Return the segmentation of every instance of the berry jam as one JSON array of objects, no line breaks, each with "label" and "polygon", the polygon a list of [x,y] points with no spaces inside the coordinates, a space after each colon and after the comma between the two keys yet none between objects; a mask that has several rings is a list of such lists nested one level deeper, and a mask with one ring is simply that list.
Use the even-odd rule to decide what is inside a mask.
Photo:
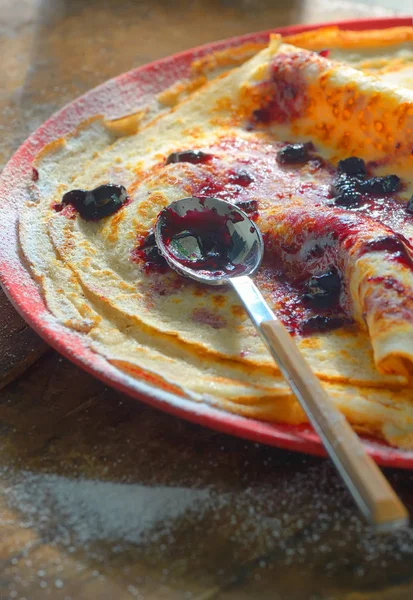
[{"label": "berry jam", "polygon": [[32,167],[32,181],[37,182],[39,178],[39,174],[38,170],[34,167]]},{"label": "berry jam", "polygon": [[244,169],[239,169],[229,174],[228,180],[231,183],[239,186],[246,187],[255,181],[254,180],[253,176]]},{"label": "berry jam", "polygon": [[349,176],[355,177],[359,176],[363,177],[367,175],[367,171],[366,166],[364,160],[353,156],[339,161],[338,166],[338,173],[342,173]]},{"label": "berry jam", "polygon": [[336,205],[348,208],[355,208],[361,206],[364,200],[362,194],[359,192],[356,180],[344,174],[342,174],[335,179],[330,189]]},{"label": "berry jam", "polygon": [[185,151],[171,153],[166,160],[166,164],[171,164],[183,162],[186,162],[194,164],[200,164],[208,162],[213,158],[213,155],[202,151],[187,150]]},{"label": "berry jam", "polygon": [[295,144],[288,144],[283,148],[277,152],[277,162],[281,164],[295,164],[304,163],[308,161],[311,157],[309,151],[312,147],[312,143],[308,144],[299,143]]},{"label": "berry jam", "polygon": [[413,260],[411,254],[413,249],[409,241],[400,234],[395,234],[378,238],[377,239],[366,243],[360,251],[360,255],[372,252],[388,252],[392,260],[410,268],[413,268]]},{"label": "berry jam", "polygon": [[[387,252],[387,260],[401,263],[413,269],[410,242],[397,232],[403,232],[409,239],[413,215],[413,197],[407,206],[396,194],[401,185],[398,176],[373,177],[369,167],[375,168],[358,157],[350,157],[340,162],[337,168],[319,158],[312,147],[307,149],[311,154],[310,161],[293,163],[287,169],[276,154],[287,146],[283,142],[264,143],[260,141],[229,137],[222,139],[208,150],[215,160],[180,168],[184,173],[184,195],[200,198],[215,197],[232,202],[253,218],[259,212],[264,217],[267,205],[285,206],[287,210],[298,200],[298,213],[291,216],[290,239],[274,243],[270,234],[265,235],[265,252],[263,264],[257,275],[257,282],[273,308],[291,333],[307,335],[319,331],[325,331],[350,323],[348,297],[345,281],[340,278],[346,266],[338,255],[342,251],[343,255],[357,243],[358,235],[371,232],[367,239],[374,239],[357,249],[358,256],[370,252]],[[134,254],[136,259],[143,260],[147,271],[164,272],[169,268],[156,249],[153,233],[141,239]],[[205,254],[213,268],[220,267],[222,257],[213,230],[220,228],[220,223],[214,223],[209,241],[204,242],[203,256],[194,257],[200,262],[199,269],[205,267]],[[308,212],[312,229],[302,231],[297,225],[303,210]],[[302,252],[309,233],[315,244]],[[204,220],[199,224],[198,238],[203,238]],[[387,279],[380,282],[380,285],[390,285]],[[198,248],[202,246],[202,240],[197,239]],[[192,259],[187,266],[195,267]],[[181,225],[177,235],[183,234]]]},{"label": "berry jam", "polygon": [[388,175],[380,177],[374,177],[368,178],[366,165],[362,159],[355,157],[350,157],[338,162],[338,173],[331,186],[330,191],[336,205],[349,209],[353,208],[357,208],[367,203],[372,196],[383,197],[395,193],[401,189],[401,183],[400,178],[396,175]]},{"label": "berry jam", "polygon": [[338,303],[338,299],[341,289],[341,279],[337,269],[333,268],[332,269],[322,274],[312,276],[305,285],[307,290],[303,297],[303,301],[315,308],[323,309],[332,307]]},{"label": "berry jam", "polygon": [[127,191],[123,186],[114,184],[104,184],[90,191],[80,190],[72,190],[64,194],[60,205],[55,205],[55,210],[59,212],[65,206],[70,205],[77,210],[80,215],[84,220],[91,221],[97,221],[103,218],[111,215],[118,211],[128,200]]},{"label": "berry jam", "polygon": [[[268,300],[272,308],[291,334],[307,335],[321,331],[327,331],[351,323],[351,319],[339,303],[339,290],[341,290],[341,283],[338,271],[331,269],[327,272],[312,277],[305,282],[297,270],[297,277],[292,274],[286,276],[285,265],[280,255],[272,250],[270,241],[264,235],[264,241],[266,248],[262,265],[255,278],[258,286]],[[306,302],[304,296],[311,291],[315,296],[315,292],[329,296],[329,302]]]},{"label": "berry jam", "polygon": [[364,181],[360,181],[358,185],[361,192],[369,194],[378,195],[385,195],[393,193],[399,191],[401,186],[399,177],[395,175],[390,175],[382,177],[373,177]]}]

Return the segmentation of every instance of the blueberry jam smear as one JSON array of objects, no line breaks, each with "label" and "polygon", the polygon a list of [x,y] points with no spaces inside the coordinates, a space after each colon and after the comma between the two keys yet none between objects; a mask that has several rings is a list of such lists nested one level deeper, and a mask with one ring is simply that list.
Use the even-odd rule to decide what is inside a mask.
[{"label": "blueberry jam smear", "polygon": [[195,164],[200,164],[208,162],[213,158],[213,155],[199,150],[188,150],[184,151],[171,153],[166,160],[166,164],[172,164],[184,162]]},{"label": "blueberry jam smear", "polygon": [[56,205],[55,208],[58,212],[65,206],[72,205],[83,219],[87,221],[97,221],[103,218],[111,215],[118,211],[128,200],[127,192],[124,186],[109,183],[99,186],[91,191],[81,190],[71,190],[63,195],[60,205]]},{"label": "blueberry jam smear", "polygon": [[297,143],[295,144],[288,144],[277,152],[277,162],[280,164],[296,164],[308,162],[311,158],[310,151],[313,147],[311,143]]}]

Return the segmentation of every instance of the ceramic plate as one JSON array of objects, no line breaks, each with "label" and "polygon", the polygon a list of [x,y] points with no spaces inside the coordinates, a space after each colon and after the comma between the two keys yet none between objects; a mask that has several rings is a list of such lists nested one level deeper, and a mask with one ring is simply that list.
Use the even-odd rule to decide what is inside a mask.
[{"label": "ceramic plate", "polygon": [[[153,96],[189,74],[190,65],[193,60],[210,52],[236,46],[246,42],[265,42],[271,33],[291,34],[318,28],[326,23],[307,26],[296,26],[246,35],[189,50],[130,71],[106,82],[77,99],[55,114],[27,139],[10,160],[0,178],[0,278],[5,291],[14,306],[33,329],[60,353],[106,383],[131,396],[158,408],[196,423],[237,436],[283,448],[318,455],[326,455],[321,442],[311,428],[267,423],[230,414],[218,409],[181,398],[157,386],[148,375],[136,381],[112,366],[101,356],[91,351],[82,336],[58,323],[48,310],[38,289],[21,260],[17,241],[16,226],[20,208],[28,199],[28,184],[32,173],[31,162],[45,144],[70,132],[82,121],[91,116],[102,113],[109,118],[133,112],[149,102]],[[413,469],[413,451],[401,451],[376,441],[363,438],[368,451],[379,464],[393,467]],[[341,28],[355,30],[384,28],[412,24],[410,17],[337,22]]]}]

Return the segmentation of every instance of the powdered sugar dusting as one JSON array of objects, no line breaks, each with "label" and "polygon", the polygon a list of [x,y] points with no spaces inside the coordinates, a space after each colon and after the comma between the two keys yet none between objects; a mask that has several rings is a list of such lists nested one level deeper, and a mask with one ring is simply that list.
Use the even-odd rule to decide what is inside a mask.
[{"label": "powdered sugar dusting", "polygon": [[[248,445],[239,449],[238,481],[228,470],[222,470],[226,448],[219,446],[208,450],[209,474],[201,485],[191,474],[202,470],[201,459],[192,454],[194,463],[176,475],[168,476],[168,484],[156,486],[128,479],[117,481],[66,478],[51,474],[37,474],[27,471],[9,475],[10,486],[5,490],[5,497],[21,528],[36,530],[41,543],[60,548],[60,557],[72,557],[82,564],[85,553],[98,565],[116,564],[124,573],[124,588],[131,586],[145,598],[145,584],[134,572],[135,561],[145,564],[145,570],[156,571],[157,583],[176,585],[175,564],[180,563],[187,587],[182,593],[195,589],[193,579],[199,577],[222,589],[243,584],[251,587],[250,597],[259,597],[260,585],[270,586],[289,598],[302,599],[311,597],[302,595],[302,581],[311,583],[314,593],[327,588],[332,589],[330,600],[340,600],[346,590],[362,589],[366,591],[387,587],[389,581],[396,586],[412,577],[408,567],[413,559],[413,529],[387,535],[377,534],[362,522],[347,493],[328,462],[289,461],[288,456],[268,451],[264,454]],[[30,576],[61,590],[68,565],[62,562],[60,571],[50,562],[36,560],[35,554]],[[109,581],[109,571],[105,568],[96,568],[95,576]],[[189,478],[196,485],[178,483],[181,478]],[[274,581],[274,570],[279,574]]]}]

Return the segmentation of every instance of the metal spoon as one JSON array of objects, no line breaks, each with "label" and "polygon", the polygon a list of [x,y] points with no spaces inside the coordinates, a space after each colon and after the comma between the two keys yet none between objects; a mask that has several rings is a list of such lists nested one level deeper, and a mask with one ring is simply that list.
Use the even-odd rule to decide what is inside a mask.
[{"label": "metal spoon", "polygon": [[331,400],[299,351],[295,343],[283,325],[271,310],[251,279],[261,265],[264,249],[262,236],[255,223],[241,210],[234,205],[215,198],[185,198],[172,203],[158,215],[155,231],[155,238],[159,250],[174,270],[201,283],[213,285],[230,284],[237,293],[247,312],[307,415],[362,513],[370,524],[381,530],[388,530],[403,527],[408,524],[408,513],[373,460],[366,454],[361,441]]}]

